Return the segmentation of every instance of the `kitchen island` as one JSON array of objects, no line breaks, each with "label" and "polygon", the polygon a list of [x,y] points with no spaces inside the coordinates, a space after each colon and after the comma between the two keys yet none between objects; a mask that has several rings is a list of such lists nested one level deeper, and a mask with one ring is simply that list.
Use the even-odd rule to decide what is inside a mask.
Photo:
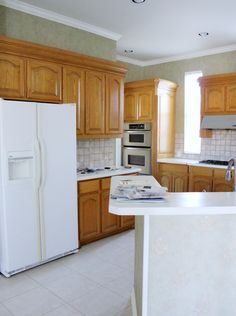
[{"label": "kitchen island", "polygon": [[[132,307],[137,316],[199,316],[234,315],[236,310],[236,197],[236,193],[232,192],[210,193],[167,193],[163,202],[148,202],[118,201],[111,199],[109,208],[111,213],[119,215],[136,215],[135,240],[135,273],[134,292],[132,296]],[[134,177],[123,176],[112,179],[111,188],[111,194],[122,179],[134,179]],[[150,176],[139,176],[139,179],[148,182],[151,186],[156,185],[156,180]]]}]

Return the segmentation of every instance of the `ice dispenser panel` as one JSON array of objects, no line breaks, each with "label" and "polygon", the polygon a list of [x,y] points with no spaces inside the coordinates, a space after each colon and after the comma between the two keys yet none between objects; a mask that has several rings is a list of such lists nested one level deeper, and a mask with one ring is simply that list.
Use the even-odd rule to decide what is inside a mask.
[{"label": "ice dispenser panel", "polygon": [[12,152],[8,153],[8,170],[9,180],[29,179],[33,177],[33,161],[34,155],[33,157],[33,152],[25,151],[21,152]]}]

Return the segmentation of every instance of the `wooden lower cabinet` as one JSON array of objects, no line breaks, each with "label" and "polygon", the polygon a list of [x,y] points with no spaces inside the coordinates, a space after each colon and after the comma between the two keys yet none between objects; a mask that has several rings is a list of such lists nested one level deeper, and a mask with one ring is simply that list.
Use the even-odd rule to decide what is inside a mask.
[{"label": "wooden lower cabinet", "polygon": [[93,192],[95,193],[90,193],[80,196],[79,201],[79,221],[80,225],[79,230],[80,242],[82,243],[88,240],[96,238],[101,232],[100,221],[100,196],[99,192]]},{"label": "wooden lower cabinet", "polygon": [[162,163],[164,164],[159,164],[158,169],[158,174],[157,178],[159,182],[162,186],[167,187],[169,192],[187,192],[188,190],[188,165],[170,164]]},{"label": "wooden lower cabinet", "polygon": [[121,221],[121,227],[123,228],[128,227],[132,227],[134,225],[135,217],[136,216],[121,216],[120,223]]},{"label": "wooden lower cabinet", "polygon": [[110,182],[110,178],[103,178],[94,180],[82,181],[78,183],[78,207],[79,229],[79,240],[80,246],[91,242],[125,230],[133,228],[135,220],[134,216],[119,216],[109,213],[109,204]]},{"label": "wooden lower cabinet", "polygon": [[225,178],[226,169],[213,168],[207,167],[195,166],[191,166],[176,164],[163,163],[159,163],[157,168],[158,172],[157,180],[162,186],[167,187],[169,192],[229,192],[233,191],[233,182],[234,184],[233,176],[231,181],[226,181]]},{"label": "wooden lower cabinet", "polygon": [[231,181],[226,181],[225,178],[225,172],[227,171],[220,169],[215,169],[214,173],[213,184],[213,192],[232,192],[234,188],[234,179],[233,176]]},{"label": "wooden lower cabinet", "polygon": [[193,166],[195,167],[190,166],[189,169],[189,192],[212,192],[213,184],[213,174],[214,168],[198,167]]},{"label": "wooden lower cabinet", "polygon": [[102,191],[101,210],[102,211],[101,213],[102,233],[108,233],[117,231],[120,227],[120,220],[119,216],[114,215],[110,213],[109,212],[109,190],[104,190],[106,191]]}]

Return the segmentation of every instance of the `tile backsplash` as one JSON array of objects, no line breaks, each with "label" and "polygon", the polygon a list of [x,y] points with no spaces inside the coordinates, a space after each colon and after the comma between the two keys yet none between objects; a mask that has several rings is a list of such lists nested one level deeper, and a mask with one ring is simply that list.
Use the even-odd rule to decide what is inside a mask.
[{"label": "tile backsplash", "polygon": [[213,130],[212,138],[201,138],[201,154],[190,154],[184,153],[184,134],[182,133],[176,134],[175,145],[175,157],[181,158],[201,160],[209,159],[220,160],[228,160],[233,157],[236,157],[236,130]]},{"label": "tile backsplash", "polygon": [[77,141],[77,168],[86,168],[84,167],[94,168],[108,166],[112,166],[116,163],[114,162],[115,158],[115,147],[114,140],[112,139],[90,139],[88,140],[83,140]]}]

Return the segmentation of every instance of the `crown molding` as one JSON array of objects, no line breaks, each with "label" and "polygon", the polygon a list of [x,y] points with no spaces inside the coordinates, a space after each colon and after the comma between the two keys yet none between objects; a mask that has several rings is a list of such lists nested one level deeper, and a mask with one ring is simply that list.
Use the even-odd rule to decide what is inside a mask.
[{"label": "crown molding", "polygon": [[201,57],[212,55],[229,52],[234,51],[236,51],[236,44],[233,45],[225,46],[196,52],[187,54],[179,55],[174,56],[166,58],[159,58],[147,61],[142,61],[119,55],[117,55],[117,59],[128,63],[137,65],[142,67],[155,65],[160,64],[188,59],[196,58]]},{"label": "crown molding", "polygon": [[143,67],[144,66],[146,65],[146,62],[139,60],[124,56],[120,55],[117,55],[116,58],[117,60],[127,63],[132,64]]},{"label": "crown molding", "polygon": [[69,26],[95,34],[112,40],[117,41],[121,38],[121,35],[117,33],[109,31],[109,30],[92,25],[73,18],[62,15],[49,10],[46,10],[33,5],[27,4],[21,1],[17,0],[0,0],[0,5],[2,5],[16,10],[36,16],[49,20],[63,24]]}]

